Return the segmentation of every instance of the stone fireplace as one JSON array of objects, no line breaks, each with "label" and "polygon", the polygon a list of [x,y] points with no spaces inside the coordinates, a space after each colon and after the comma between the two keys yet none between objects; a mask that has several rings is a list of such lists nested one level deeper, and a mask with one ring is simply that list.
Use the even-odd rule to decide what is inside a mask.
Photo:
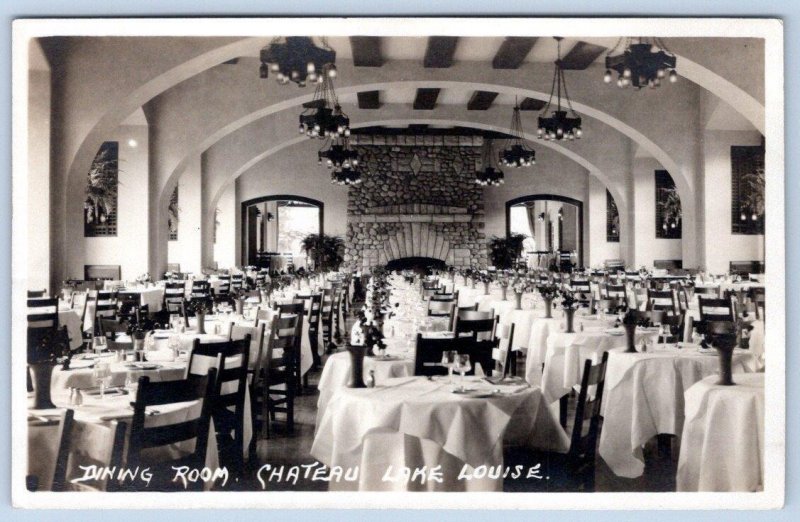
[{"label": "stone fireplace", "polygon": [[480,163],[483,138],[479,136],[385,135],[353,135],[351,142],[361,158],[363,183],[349,188],[346,263],[354,269],[368,268],[407,258],[428,258],[442,261],[456,267],[484,264],[486,259],[484,217],[483,189],[474,183],[475,172]]}]

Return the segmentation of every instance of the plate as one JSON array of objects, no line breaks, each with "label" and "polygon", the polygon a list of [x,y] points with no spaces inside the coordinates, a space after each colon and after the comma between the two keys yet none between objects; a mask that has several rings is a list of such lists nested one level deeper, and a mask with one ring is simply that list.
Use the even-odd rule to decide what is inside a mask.
[{"label": "plate", "polygon": [[603,331],[605,332],[603,333],[614,336],[621,336],[625,334],[624,330],[618,329],[607,329]]},{"label": "plate", "polygon": [[153,363],[145,362],[134,362],[126,365],[126,367],[133,369],[144,370],[154,370],[162,368],[162,365]]}]

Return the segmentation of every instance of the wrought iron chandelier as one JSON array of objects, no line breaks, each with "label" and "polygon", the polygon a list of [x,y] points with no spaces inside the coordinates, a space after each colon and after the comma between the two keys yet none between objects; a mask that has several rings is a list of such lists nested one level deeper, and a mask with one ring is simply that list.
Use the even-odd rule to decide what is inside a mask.
[{"label": "wrought iron chandelier", "polygon": [[323,67],[322,81],[318,84],[312,101],[303,104],[304,110],[299,117],[299,132],[306,135],[310,138],[317,138],[321,139],[345,137],[350,135],[350,121],[348,116],[343,112],[336,95],[332,76],[327,74],[330,63]]},{"label": "wrought iron chandelier", "polygon": [[504,172],[492,164],[494,156],[492,143],[489,139],[484,139],[482,155],[482,168],[476,172],[475,183],[481,186],[497,186],[504,183]]},{"label": "wrought iron chandelier", "polygon": [[331,184],[345,185],[347,186],[356,185],[362,182],[361,173],[359,169],[352,167],[338,169],[332,172],[331,179]]},{"label": "wrought iron chandelier", "polygon": [[274,74],[277,82],[284,85],[294,81],[299,87],[305,87],[307,83],[322,83],[324,76],[336,77],[336,68],[334,64],[336,57],[336,52],[328,46],[326,38],[322,38],[323,47],[317,47],[311,37],[286,37],[283,42],[278,37],[260,51],[260,77],[264,79],[268,78],[270,73]]},{"label": "wrought iron chandelier", "polygon": [[325,163],[328,169],[337,169],[356,167],[359,165],[358,153],[350,147],[347,137],[340,139],[333,139],[326,143],[326,147],[318,151],[319,164]]},{"label": "wrought iron chandelier", "polygon": [[[547,140],[573,140],[582,138],[581,119],[571,106],[563,73],[561,58],[561,37],[553,37],[557,42],[558,50],[550,96],[549,100],[543,109],[538,121],[537,138]],[[554,94],[556,98],[556,108],[549,117],[547,115],[552,103]],[[563,87],[563,95],[566,101],[566,107],[562,108],[561,102],[562,98],[562,85]]]},{"label": "wrought iron chandelier", "polygon": [[[606,69],[604,76],[605,83],[611,83],[613,79],[612,70],[617,72],[618,76],[616,83],[618,87],[623,88],[630,86],[641,89],[646,86],[652,89],[660,87],[663,79],[668,77],[670,83],[675,83],[679,77],[676,71],[676,57],[666,46],[660,38],[638,38],[638,43],[632,43],[632,38],[620,38],[614,48],[610,50],[605,59]],[[611,56],[625,40],[625,49],[620,55]]]},{"label": "wrought iron chandelier", "polygon": [[516,168],[527,167],[535,164],[535,151],[527,146],[524,137],[524,133],[521,121],[520,109],[518,103],[515,103],[512,116],[511,127],[511,138],[506,140],[504,145],[504,149],[499,155],[499,160],[502,165]]}]

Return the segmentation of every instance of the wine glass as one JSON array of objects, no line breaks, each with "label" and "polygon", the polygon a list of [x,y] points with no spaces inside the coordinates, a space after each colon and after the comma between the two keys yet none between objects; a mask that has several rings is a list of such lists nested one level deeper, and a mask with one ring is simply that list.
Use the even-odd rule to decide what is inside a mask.
[{"label": "wine glass", "polygon": [[449,384],[452,385],[453,383],[453,374],[454,366],[456,362],[458,355],[456,351],[443,351],[441,365],[448,368]]},{"label": "wine glass", "polygon": [[94,338],[93,346],[94,352],[98,355],[105,350],[107,346],[106,339],[104,336],[98,336]]},{"label": "wine glass", "polygon": [[100,398],[103,399],[106,387],[110,384],[112,376],[109,363],[103,362],[98,362],[93,369],[93,378],[97,381],[100,388]]},{"label": "wine glass", "polygon": [[134,394],[138,387],[138,372],[131,370],[126,372],[126,376],[125,383],[124,387],[129,393]]},{"label": "wine glass", "polygon": [[465,391],[464,381],[465,373],[471,370],[472,366],[470,362],[470,358],[468,354],[458,354],[456,358],[456,369],[460,375],[460,391],[463,392]]}]

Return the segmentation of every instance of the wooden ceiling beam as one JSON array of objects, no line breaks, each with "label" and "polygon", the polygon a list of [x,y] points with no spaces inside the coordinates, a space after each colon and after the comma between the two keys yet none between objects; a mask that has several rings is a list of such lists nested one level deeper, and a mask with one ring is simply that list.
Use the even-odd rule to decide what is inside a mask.
[{"label": "wooden ceiling beam", "polygon": [[535,44],[538,38],[534,37],[507,37],[501,45],[492,61],[492,65],[494,69],[517,69],[523,62]]},{"label": "wooden ceiling beam", "polygon": [[606,47],[596,45],[581,41],[579,41],[561,60],[563,70],[584,70],[590,66],[596,59],[608,50]]},{"label": "wooden ceiling beam", "polygon": [[378,109],[381,107],[380,96],[380,91],[374,90],[376,91],[368,91],[358,92],[357,95],[358,105],[359,109]]},{"label": "wooden ceiling beam", "polygon": [[498,95],[498,92],[484,91],[475,91],[472,95],[467,105],[467,110],[480,110],[484,111],[489,109]]},{"label": "wooden ceiling beam", "polygon": [[435,108],[437,99],[440,92],[440,88],[417,88],[416,95],[413,104],[413,110],[432,110]]},{"label": "wooden ceiling beam", "polygon": [[350,41],[354,66],[361,67],[379,67],[383,66],[385,62],[382,52],[382,38],[373,36],[351,36]]},{"label": "wooden ceiling beam", "polygon": [[444,36],[429,36],[427,46],[423,62],[424,68],[448,68],[452,66],[453,62],[453,58],[458,42],[458,37]]}]

